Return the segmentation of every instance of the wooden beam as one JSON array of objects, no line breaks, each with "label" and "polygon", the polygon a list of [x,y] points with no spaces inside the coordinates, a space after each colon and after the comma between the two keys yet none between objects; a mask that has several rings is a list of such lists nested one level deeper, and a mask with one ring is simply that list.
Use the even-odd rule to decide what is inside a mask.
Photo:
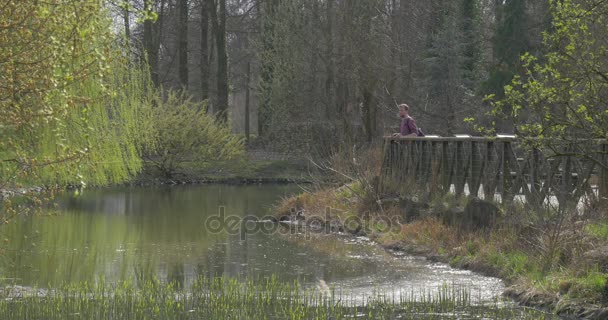
[{"label": "wooden beam", "polygon": [[599,190],[598,190],[601,203],[608,206],[608,143],[603,143],[601,148],[602,152],[601,157],[603,166],[602,166],[600,175]]}]

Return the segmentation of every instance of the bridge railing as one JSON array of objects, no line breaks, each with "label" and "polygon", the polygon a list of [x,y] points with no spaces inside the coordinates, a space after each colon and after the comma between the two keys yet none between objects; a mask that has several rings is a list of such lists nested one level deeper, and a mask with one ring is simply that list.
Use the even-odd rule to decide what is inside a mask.
[{"label": "bridge railing", "polygon": [[[383,160],[378,189],[381,194],[411,192],[421,192],[425,195],[450,192],[460,195],[468,195],[505,203],[511,203],[517,198],[529,204],[538,205],[549,203],[556,203],[560,205],[578,203],[582,200],[589,201],[599,201],[608,199],[608,143],[604,140],[590,140],[558,143],[550,148],[527,146],[519,139],[514,136],[476,137],[462,135],[453,137],[396,137],[388,136],[384,137]],[[581,152],[583,144],[586,151],[582,157]]]}]

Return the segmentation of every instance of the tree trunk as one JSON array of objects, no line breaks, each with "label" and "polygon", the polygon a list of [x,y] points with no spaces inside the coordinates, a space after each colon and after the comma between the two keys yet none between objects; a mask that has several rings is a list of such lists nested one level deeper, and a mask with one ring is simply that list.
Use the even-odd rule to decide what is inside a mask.
[{"label": "tree trunk", "polygon": [[[271,115],[270,97],[272,89],[273,74],[274,72],[272,62],[267,59],[262,59],[261,64],[261,82],[262,100],[258,108],[258,137],[266,134],[268,130],[272,114]],[[279,0],[267,0],[262,3],[263,7],[262,28],[262,57],[267,53],[272,52],[274,46],[273,41],[273,35],[274,31],[273,18],[279,4]]]},{"label": "tree trunk", "polygon": [[363,114],[364,120],[363,118],[366,134],[367,142],[371,143],[373,141],[376,130],[376,114],[374,102],[374,95],[372,91],[368,88],[364,88],[362,93],[363,103],[362,101]]},{"label": "tree trunk", "polygon": [[128,58],[130,61],[130,39],[131,35],[130,28],[130,16],[129,5],[129,1],[125,1],[123,4],[123,19],[125,35],[125,50]]},{"label": "tree trunk", "polygon": [[327,74],[325,86],[325,92],[327,101],[326,114],[327,119],[331,119],[335,108],[336,107],[334,91],[333,89],[334,83],[334,73],[333,52],[334,48],[333,29],[333,8],[334,0],[327,0],[327,26],[326,59],[326,70]]},{"label": "tree trunk", "polygon": [[188,33],[188,0],[178,0],[178,10],[179,14],[178,25],[178,71],[180,84],[184,90],[188,88],[188,41],[187,37]]},{"label": "tree trunk", "polygon": [[248,61],[247,66],[246,88],[245,110],[245,135],[247,143],[249,142],[250,136],[250,92],[251,70],[251,63],[252,62]]},{"label": "tree trunk", "polygon": [[[153,21],[147,18],[144,22],[144,36],[143,34],[144,42],[144,47],[151,77],[152,80],[155,87],[159,87],[158,66],[158,46],[155,44],[153,32]],[[144,1],[144,10],[147,15],[152,11],[149,1]]]},{"label": "tree trunk", "polygon": [[211,12],[212,21],[214,25],[215,35],[217,50],[217,95],[218,93],[217,102],[217,109],[216,116],[219,122],[227,122],[228,100],[228,78],[227,71],[228,73],[226,41],[226,0],[219,0],[219,12],[214,8]]},{"label": "tree trunk", "polygon": [[161,66],[159,54],[160,44],[162,43],[162,39],[164,28],[164,23],[165,15],[164,11],[166,2],[166,0],[160,0],[159,14],[158,18],[159,20],[157,30],[155,37],[156,42],[155,43],[155,49],[157,65],[157,79],[159,86],[162,84],[163,80],[161,77],[161,69],[160,71]]},{"label": "tree trunk", "polygon": [[201,30],[201,55],[200,60],[201,70],[201,99],[204,100],[208,99],[209,95],[209,80],[210,70],[209,61],[209,47],[208,43],[209,25],[209,8],[214,8],[209,5],[210,0],[201,0],[201,20],[200,24]]}]

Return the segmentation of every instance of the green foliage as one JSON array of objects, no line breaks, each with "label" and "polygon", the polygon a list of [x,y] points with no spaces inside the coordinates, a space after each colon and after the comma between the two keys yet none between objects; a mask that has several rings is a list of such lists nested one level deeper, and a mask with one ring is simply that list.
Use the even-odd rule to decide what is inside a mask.
[{"label": "green foliage", "polygon": [[361,198],[365,196],[365,191],[360,181],[356,181],[351,183],[350,183],[343,186],[336,191],[336,198],[339,200],[345,200],[350,199],[356,196],[357,197],[361,197]]},{"label": "green foliage", "polygon": [[568,295],[572,298],[581,298],[588,299],[593,298],[599,300],[604,299],[608,296],[606,291],[607,289],[607,276],[605,273],[594,271],[596,272],[590,272],[584,275],[583,277],[575,278],[568,291]]},{"label": "green foliage", "polygon": [[[564,140],[572,140],[594,138],[608,138],[608,68],[608,43],[604,35],[608,33],[608,2],[597,0],[587,0],[581,1],[565,0],[563,1],[551,1],[551,8],[553,17],[551,30],[544,33],[544,44],[548,52],[541,63],[537,57],[530,54],[522,55],[521,60],[526,69],[525,74],[514,78],[510,85],[505,86],[505,98],[494,103],[494,115],[504,115],[515,120],[517,133],[523,136],[546,138],[560,138]],[[580,151],[588,155],[590,151]]]},{"label": "green foliage", "polygon": [[497,270],[501,270],[501,274],[508,279],[512,279],[532,273],[534,271],[533,264],[530,262],[527,254],[522,252],[508,252],[490,251],[485,259],[493,265]]},{"label": "green foliage", "polygon": [[94,184],[98,185],[123,181],[141,168],[139,146],[147,141],[149,79],[145,71],[135,69],[127,71],[128,64],[123,59],[119,49],[114,46],[110,20],[99,0],[50,2],[8,1],[0,12],[0,78],[0,98],[0,130],[3,138],[0,143],[0,187],[12,187],[16,185]]},{"label": "green foliage", "polygon": [[244,141],[242,137],[232,134],[229,128],[216,122],[214,118],[206,112],[206,107],[193,101],[184,93],[169,91],[166,97],[156,96],[154,99],[155,107],[153,111],[153,143],[146,151],[146,157],[166,178],[178,173],[180,164],[186,161],[198,161],[229,160],[241,156],[244,151]]},{"label": "green foliage", "polygon": [[110,72],[103,80],[105,87],[100,87],[95,78],[73,85],[72,89],[87,97],[80,111],[66,115],[66,124],[57,128],[45,128],[40,141],[40,147],[36,149],[40,154],[51,156],[56,150],[54,137],[61,136],[60,144],[66,151],[77,150],[81,155],[73,161],[62,162],[41,168],[37,174],[44,183],[101,185],[125,182],[142,168],[141,152],[144,145],[151,143],[152,107],[152,85],[146,69],[127,65],[126,59],[117,58],[112,61]]},{"label": "green foliage", "polygon": [[598,224],[589,224],[585,226],[585,232],[590,235],[604,240],[608,240],[608,224],[600,223],[596,223]]}]

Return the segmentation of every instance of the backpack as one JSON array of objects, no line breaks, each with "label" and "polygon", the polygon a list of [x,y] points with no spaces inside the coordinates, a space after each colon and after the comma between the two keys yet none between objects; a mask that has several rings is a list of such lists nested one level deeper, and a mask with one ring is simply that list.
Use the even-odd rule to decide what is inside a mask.
[{"label": "backpack", "polygon": [[422,137],[426,136],[425,135],[423,131],[422,132],[421,128],[417,128],[417,136]]},{"label": "backpack", "polygon": [[[417,127],[417,130],[416,135],[420,137],[424,137],[425,135],[423,131],[422,132],[421,128]],[[408,128],[409,126],[409,121],[411,118],[412,117],[408,117],[406,121],[408,121]]]}]

